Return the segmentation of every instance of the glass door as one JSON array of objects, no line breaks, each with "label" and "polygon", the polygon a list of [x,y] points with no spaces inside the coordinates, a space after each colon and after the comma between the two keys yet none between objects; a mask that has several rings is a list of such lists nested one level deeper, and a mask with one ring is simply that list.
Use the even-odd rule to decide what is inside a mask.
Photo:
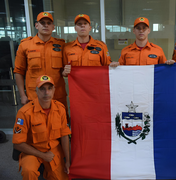
[{"label": "glass door", "polygon": [[0,1],[0,128],[1,130],[6,129],[12,129],[15,121],[15,117],[18,110],[21,106],[20,101],[19,94],[17,93],[15,83],[13,71],[16,51],[21,40],[22,39],[27,37],[26,27],[26,23],[24,7],[24,1],[22,0],[4,0]]}]

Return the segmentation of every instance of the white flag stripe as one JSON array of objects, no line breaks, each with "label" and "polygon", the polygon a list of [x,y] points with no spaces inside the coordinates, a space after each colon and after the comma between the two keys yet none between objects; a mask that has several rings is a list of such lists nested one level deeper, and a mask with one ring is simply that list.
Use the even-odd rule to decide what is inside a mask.
[{"label": "white flag stripe", "polygon": [[[133,66],[133,70],[130,66],[119,66],[118,69],[112,68],[109,69],[110,92],[111,110],[111,129],[112,133],[111,137],[112,141],[111,150],[111,180],[123,179],[124,173],[126,176],[126,180],[129,176],[129,179],[155,179],[155,173],[153,151],[153,89],[153,81],[154,66]],[[128,141],[122,137],[118,138],[117,132],[115,128],[115,118],[117,113],[122,114],[122,112],[128,112],[128,107],[125,105],[130,105],[131,101],[136,105],[138,105],[135,112],[143,113],[147,112],[150,116],[150,131],[144,140],[140,139],[136,141],[137,144],[132,143],[128,145]],[[146,176],[143,175],[146,174]]]}]

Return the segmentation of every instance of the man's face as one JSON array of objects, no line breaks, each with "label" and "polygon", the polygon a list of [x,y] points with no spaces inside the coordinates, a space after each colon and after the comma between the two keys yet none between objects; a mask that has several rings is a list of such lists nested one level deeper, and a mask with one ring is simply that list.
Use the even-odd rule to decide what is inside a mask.
[{"label": "man's face", "polygon": [[43,84],[40,88],[39,87],[37,92],[38,98],[40,103],[46,103],[51,101],[54,95],[55,90],[55,86],[54,88],[53,84],[49,83],[47,83]]},{"label": "man's face", "polygon": [[78,36],[81,37],[85,37],[89,36],[89,32],[91,31],[91,27],[89,23],[84,19],[79,19],[81,20],[78,20],[75,26],[75,31],[77,31]]},{"label": "man's face", "polygon": [[40,21],[35,24],[36,29],[37,29],[39,34],[44,35],[51,35],[53,30],[54,30],[54,25],[52,21],[48,18],[42,18]]},{"label": "man's face", "polygon": [[148,34],[150,33],[150,29],[147,25],[143,23],[140,23],[133,28],[133,32],[135,35],[137,40],[143,41],[144,40],[148,39]]}]

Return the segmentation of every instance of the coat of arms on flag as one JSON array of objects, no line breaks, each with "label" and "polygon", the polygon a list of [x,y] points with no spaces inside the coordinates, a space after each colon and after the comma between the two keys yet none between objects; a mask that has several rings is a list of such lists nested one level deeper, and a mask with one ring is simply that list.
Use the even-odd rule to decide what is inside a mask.
[{"label": "coat of arms on flag", "polygon": [[125,105],[129,108],[128,112],[122,112],[122,114],[117,114],[115,119],[117,134],[118,134],[120,138],[121,136],[127,140],[129,144],[132,143],[136,144],[136,141],[141,138],[144,140],[148,134],[150,130],[150,117],[148,113],[137,113],[135,109],[139,106],[138,105],[134,105],[132,101],[130,105]]}]

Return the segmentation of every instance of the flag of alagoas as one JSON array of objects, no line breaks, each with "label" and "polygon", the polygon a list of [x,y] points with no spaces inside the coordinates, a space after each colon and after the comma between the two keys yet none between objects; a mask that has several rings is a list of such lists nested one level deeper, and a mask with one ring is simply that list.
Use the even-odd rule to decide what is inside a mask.
[{"label": "flag of alagoas", "polygon": [[71,127],[72,131],[71,148],[71,156],[70,179],[98,179],[102,180],[139,179],[176,179],[176,64],[171,66],[167,65],[135,66],[118,66],[117,68],[105,67],[73,67],[69,76],[70,105],[71,113]]}]

